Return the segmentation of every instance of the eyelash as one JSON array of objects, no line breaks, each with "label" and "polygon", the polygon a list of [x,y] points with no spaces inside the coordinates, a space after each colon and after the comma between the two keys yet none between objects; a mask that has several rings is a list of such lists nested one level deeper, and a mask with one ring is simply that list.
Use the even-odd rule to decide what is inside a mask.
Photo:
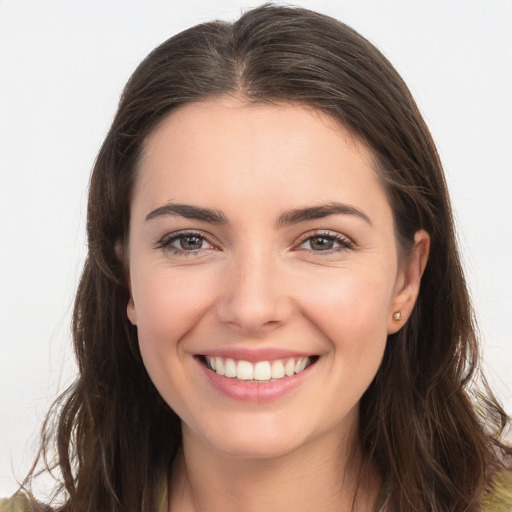
[{"label": "eyelash", "polygon": [[[354,248],[354,243],[347,237],[335,232],[329,231],[316,231],[304,235],[295,246],[293,250],[307,250],[311,252],[318,253],[330,254],[349,250]],[[203,251],[211,249],[206,249],[188,250],[180,249],[172,245],[175,241],[185,238],[196,238],[201,241],[206,242],[215,248],[215,245],[211,242],[201,233],[194,231],[183,231],[164,236],[160,241],[155,244],[155,248],[166,252],[170,252],[175,255],[184,256],[196,256],[201,255]],[[338,243],[339,247],[323,250],[315,251],[312,249],[301,249],[301,247],[306,241],[323,238]]]},{"label": "eyelash", "polygon": [[299,247],[309,240],[317,239],[322,238],[338,243],[340,247],[337,247],[325,250],[315,251],[310,249],[311,252],[320,253],[330,254],[344,251],[349,250],[354,248],[354,243],[347,237],[336,232],[328,231],[316,231],[313,233],[307,233],[301,238],[296,246],[298,249],[293,250],[301,250]]},{"label": "eyelash", "polygon": [[175,255],[184,256],[198,256],[202,251],[210,249],[186,250],[180,249],[172,245],[175,241],[186,238],[196,238],[202,241],[206,242],[215,247],[213,243],[208,240],[203,234],[193,231],[183,231],[164,236],[155,246],[156,249],[159,249],[165,252],[170,252]]}]

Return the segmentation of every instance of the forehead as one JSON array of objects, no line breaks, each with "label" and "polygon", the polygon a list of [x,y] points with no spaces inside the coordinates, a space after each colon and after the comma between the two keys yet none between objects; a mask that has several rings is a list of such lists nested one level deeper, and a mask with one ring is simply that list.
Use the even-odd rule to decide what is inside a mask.
[{"label": "forehead", "polygon": [[[145,140],[142,155],[142,164],[150,156],[162,149],[162,141],[166,145],[180,139],[186,141],[189,148],[198,144],[203,145],[210,141],[218,144],[221,139],[238,138],[237,142],[242,143],[244,138],[250,138],[253,143],[260,145],[260,149],[269,148],[277,135],[279,141],[285,139],[299,143],[306,149],[310,143],[328,145],[341,140],[370,165],[374,166],[372,152],[356,135],[351,132],[339,121],[327,113],[309,106],[297,103],[250,103],[242,98],[227,96],[184,104],[177,108],[161,121]],[[230,145],[231,152],[236,148]]]},{"label": "forehead", "polygon": [[291,207],[300,202],[308,203],[334,201],[361,202],[370,205],[373,201],[389,208],[371,153],[368,148],[332,117],[315,109],[296,104],[251,104],[235,98],[223,97],[182,106],[165,118],[147,139],[141,160],[135,196],[142,196],[154,207],[165,201],[178,199],[193,204],[199,200],[205,206],[218,207],[218,199],[248,202],[254,196],[271,204]]}]

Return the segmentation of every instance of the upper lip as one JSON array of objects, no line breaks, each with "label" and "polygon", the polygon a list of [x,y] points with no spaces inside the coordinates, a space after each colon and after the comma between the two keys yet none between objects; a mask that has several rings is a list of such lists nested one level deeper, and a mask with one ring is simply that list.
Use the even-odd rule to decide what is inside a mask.
[{"label": "upper lip", "polygon": [[197,355],[214,357],[229,358],[236,360],[244,360],[249,362],[268,361],[283,359],[306,357],[310,357],[316,354],[280,348],[262,348],[258,349],[244,348],[232,348],[214,348],[205,350],[198,353]]}]

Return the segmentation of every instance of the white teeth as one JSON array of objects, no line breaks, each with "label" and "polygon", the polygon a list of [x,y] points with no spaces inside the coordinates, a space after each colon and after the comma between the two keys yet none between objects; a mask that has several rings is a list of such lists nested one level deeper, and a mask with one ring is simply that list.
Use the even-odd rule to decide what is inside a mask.
[{"label": "white teeth", "polygon": [[294,369],[295,373],[299,373],[305,369],[307,362],[308,358],[300,358],[296,363]]},{"label": "white teeth", "polygon": [[283,364],[281,360],[277,360],[272,363],[271,370],[271,377],[275,379],[283,378],[285,375],[285,369]]},{"label": "white teeth", "polygon": [[286,377],[290,377],[303,371],[308,365],[310,361],[310,357],[290,358],[285,360],[265,361],[261,361],[254,363],[242,360],[237,361],[233,359],[229,358],[224,359],[217,356],[206,356],[207,365],[215,372],[219,375],[246,381],[269,381],[272,379],[280,379]]},{"label": "white teeth", "polygon": [[286,377],[287,376],[292,376],[295,372],[295,363],[294,359],[289,359],[286,363],[284,367]]},{"label": "white teeth", "polygon": [[238,361],[236,371],[237,369],[236,376],[239,380],[253,380],[254,369],[252,364],[249,362],[241,360],[242,361]]},{"label": "white teeth", "polygon": [[215,364],[216,368],[215,370],[217,374],[222,376],[225,374],[224,365],[224,364],[221,358],[220,357],[216,357],[215,360]]},{"label": "white teeth", "polygon": [[271,367],[269,361],[263,361],[261,362],[257,362],[254,368],[254,380],[262,381],[266,381],[270,380],[272,376],[271,373]]},{"label": "white teeth", "polygon": [[237,365],[235,361],[233,359],[227,358],[225,363],[224,370],[224,375],[227,377],[233,378],[237,376]]}]

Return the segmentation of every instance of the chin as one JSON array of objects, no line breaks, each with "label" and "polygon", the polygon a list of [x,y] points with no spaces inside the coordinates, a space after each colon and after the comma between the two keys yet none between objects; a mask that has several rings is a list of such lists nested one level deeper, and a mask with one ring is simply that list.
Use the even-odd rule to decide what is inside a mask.
[{"label": "chin", "polygon": [[285,423],[274,420],[270,422],[260,421],[249,417],[243,421],[230,422],[230,425],[218,425],[207,428],[202,432],[197,431],[190,433],[191,441],[196,442],[198,436],[203,438],[204,442],[215,452],[231,457],[238,458],[269,459],[282,457],[294,451],[307,441],[299,432],[289,428]]}]

